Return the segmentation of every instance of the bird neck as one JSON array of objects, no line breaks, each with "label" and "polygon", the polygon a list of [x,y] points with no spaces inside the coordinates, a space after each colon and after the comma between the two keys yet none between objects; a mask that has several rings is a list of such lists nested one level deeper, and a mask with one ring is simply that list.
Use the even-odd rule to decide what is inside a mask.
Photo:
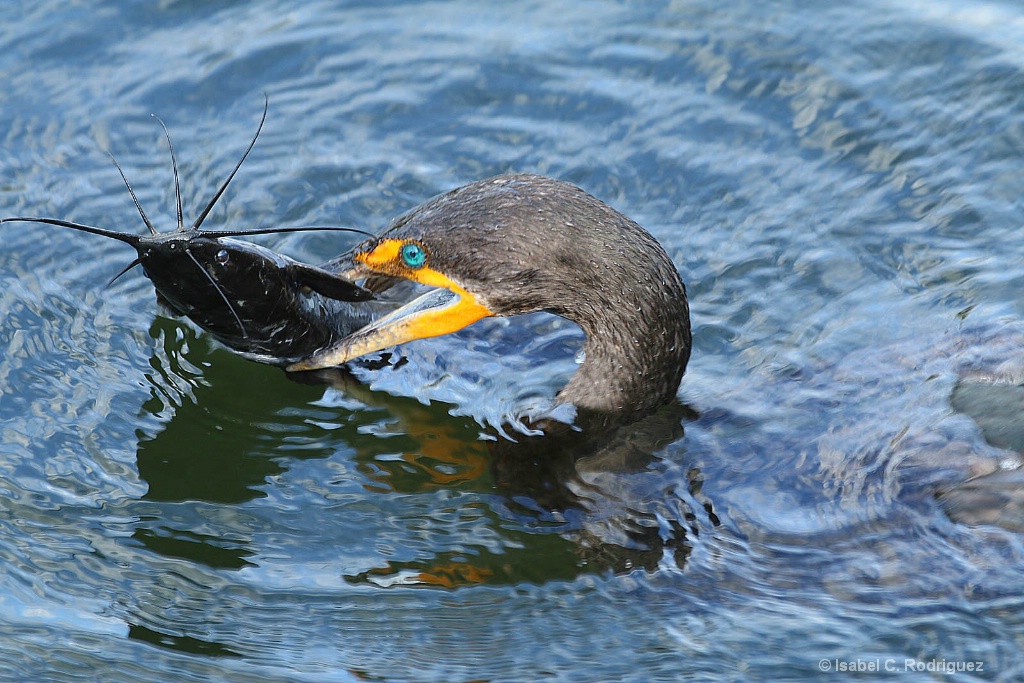
[{"label": "bird neck", "polygon": [[558,401],[573,404],[579,409],[614,414],[625,423],[640,419],[674,398],[689,359],[691,344],[688,307],[682,282],[678,281],[660,293],[660,297],[638,299],[629,306],[606,306],[596,309],[599,313],[593,317],[573,316],[586,335],[583,363],[558,396]]}]

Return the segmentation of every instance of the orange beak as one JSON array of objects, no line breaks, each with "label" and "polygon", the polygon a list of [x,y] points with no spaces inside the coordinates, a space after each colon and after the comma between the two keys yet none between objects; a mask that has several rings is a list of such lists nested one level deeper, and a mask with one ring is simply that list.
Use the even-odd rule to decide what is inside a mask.
[{"label": "orange beak", "polygon": [[440,336],[454,332],[494,313],[460,285],[442,273],[429,267],[412,269],[402,264],[398,256],[402,243],[398,240],[384,239],[373,250],[354,255],[358,265],[342,276],[351,280],[378,274],[404,278],[436,288],[348,336],[333,346],[288,366],[287,371],[312,370],[340,365],[353,359],[388,347],[419,339]]}]

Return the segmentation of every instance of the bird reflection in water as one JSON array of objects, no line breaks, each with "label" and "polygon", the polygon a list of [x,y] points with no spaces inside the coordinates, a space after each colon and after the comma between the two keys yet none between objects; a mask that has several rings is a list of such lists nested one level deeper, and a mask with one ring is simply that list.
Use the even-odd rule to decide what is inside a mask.
[{"label": "bird reflection in water", "polygon": [[[471,418],[452,416],[448,405],[373,392],[341,368],[291,376],[303,382],[285,381],[279,372],[232,357],[180,322],[159,318],[152,329],[161,346],[153,360],[153,396],[144,409],[165,419],[159,431],[139,441],[137,467],[150,488],[144,499],[158,505],[162,513],[139,517],[134,539],[157,553],[231,571],[260,563],[261,546],[245,516],[245,503],[265,496],[269,480],[284,474],[299,459],[328,459],[347,450],[371,505],[373,496],[409,496],[441,491],[469,495],[489,530],[499,535],[498,549],[483,547],[470,538],[453,550],[451,543],[401,559],[379,556],[381,563],[344,576],[350,582],[387,586],[402,585],[450,587],[479,583],[496,585],[572,579],[582,574],[683,567],[697,533],[718,522],[701,490],[701,473],[690,470],[682,490],[665,500],[666,491],[680,483],[658,470],[659,451],[682,437],[682,422],[693,414],[676,402],[624,430],[578,430],[552,423],[543,436],[481,439],[479,425]],[[293,410],[317,402],[326,381],[362,406],[349,411],[342,407]],[[232,511],[219,517],[216,533],[197,531],[198,522],[182,509],[212,505]],[[394,520],[406,528],[409,544],[422,545],[421,519]],[[338,426],[326,434],[315,424],[323,422]]]},{"label": "bird reflection in water", "polygon": [[[350,581],[385,585],[434,585],[450,587],[470,583],[506,584],[522,581],[570,580],[581,573],[626,572],[641,569],[652,571],[666,564],[674,570],[683,567],[701,525],[692,509],[663,500],[667,480],[651,469],[661,447],[682,437],[681,405],[660,411],[629,430],[580,430],[580,419],[572,426],[561,424],[547,425],[543,435],[483,440],[445,434],[435,411],[411,401],[400,414],[397,430],[421,437],[419,450],[402,453],[402,463],[430,458],[419,486],[447,487],[455,472],[465,479],[455,488],[494,492],[490,507],[511,541],[499,555],[480,552],[451,552],[421,561],[389,561],[383,566],[348,577]],[[393,493],[407,493],[401,467],[381,469],[389,463],[375,463],[376,481]],[[704,523],[717,524],[710,502],[702,496],[700,472],[689,471],[687,497],[699,501]]]}]

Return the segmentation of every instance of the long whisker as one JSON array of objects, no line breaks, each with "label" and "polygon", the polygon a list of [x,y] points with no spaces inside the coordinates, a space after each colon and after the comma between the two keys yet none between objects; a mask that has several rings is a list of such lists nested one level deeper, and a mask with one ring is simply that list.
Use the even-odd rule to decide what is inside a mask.
[{"label": "long whisker", "polygon": [[163,130],[169,149],[172,162],[172,166],[176,203],[177,225],[178,232],[183,230],[183,213],[178,171],[177,168],[176,157],[169,133],[166,126],[160,117],[155,114],[151,114],[160,124]]},{"label": "long whisker", "polygon": [[14,221],[41,223],[64,227],[99,235],[119,240],[137,248],[141,242],[142,237],[129,233],[122,233],[95,227],[57,219],[36,217],[10,217],[0,219],[0,223],[7,222],[16,222]]},{"label": "long whisker", "polygon": [[242,321],[231,302],[224,293],[222,289],[196,258],[195,258],[187,248],[184,251],[195,264],[211,284],[225,303],[235,319],[241,331],[244,339],[248,337],[247,331]]},{"label": "long whisker", "polygon": [[116,281],[125,274],[136,266],[142,263],[141,257],[134,260],[120,271],[112,278],[107,282],[106,287],[110,287]]},{"label": "long whisker", "polygon": [[227,230],[219,230],[201,231],[197,236],[210,238],[268,234],[323,231],[347,232],[359,234],[372,238],[377,237],[374,234],[364,230],[354,228],[333,226],[304,226],[300,227],[262,228],[247,230],[239,230],[235,231]]},{"label": "long whisker", "polygon": [[123,170],[111,153],[107,150],[107,154],[119,172],[132,198],[139,213],[150,232],[154,237],[158,234],[153,225],[146,215]]},{"label": "long whisker", "polygon": [[201,213],[192,226],[192,230],[197,230],[212,210],[214,206],[220,198],[246,158],[249,153],[253,148],[264,124],[269,106],[269,99],[265,94],[265,107],[257,131],[247,149],[231,173],[218,190],[214,196]]}]

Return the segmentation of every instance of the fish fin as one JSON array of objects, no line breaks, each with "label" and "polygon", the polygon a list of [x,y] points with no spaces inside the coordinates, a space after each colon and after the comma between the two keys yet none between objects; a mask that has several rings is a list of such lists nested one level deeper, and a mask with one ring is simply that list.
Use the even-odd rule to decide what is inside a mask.
[{"label": "fish fin", "polygon": [[323,269],[304,264],[296,263],[288,266],[299,282],[309,288],[328,298],[344,301],[365,301],[373,298],[373,293],[368,290]]}]

